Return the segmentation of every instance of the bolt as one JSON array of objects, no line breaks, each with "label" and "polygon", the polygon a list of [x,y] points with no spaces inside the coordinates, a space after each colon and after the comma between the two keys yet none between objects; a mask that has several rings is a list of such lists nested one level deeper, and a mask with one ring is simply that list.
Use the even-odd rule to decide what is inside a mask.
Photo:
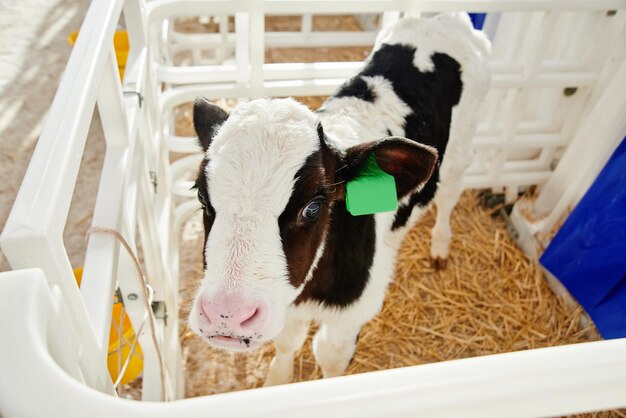
[{"label": "bolt", "polygon": [[157,177],[157,173],[154,171],[149,171],[149,177],[154,189],[154,192],[156,195],[157,191],[158,182]]},{"label": "bolt", "polygon": [[136,293],[132,293],[128,295],[128,300],[133,301],[137,300],[138,299],[138,295]]},{"label": "bolt", "polygon": [[554,171],[558,165],[558,164],[560,160],[555,158],[555,159],[552,160],[550,164],[550,170]]},{"label": "bolt", "polygon": [[577,87],[566,87],[565,89],[564,87],[563,94],[567,97],[569,97],[573,95],[577,92]]}]

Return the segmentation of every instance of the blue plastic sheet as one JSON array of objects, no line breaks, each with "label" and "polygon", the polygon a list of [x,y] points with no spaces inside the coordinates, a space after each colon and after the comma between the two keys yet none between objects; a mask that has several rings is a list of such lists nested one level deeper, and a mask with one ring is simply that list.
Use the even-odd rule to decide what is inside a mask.
[{"label": "blue plastic sheet", "polygon": [[469,13],[469,16],[472,23],[475,29],[480,30],[483,28],[484,22],[486,17],[486,13]]},{"label": "blue plastic sheet", "polygon": [[582,306],[592,319],[605,339],[626,337],[626,137],[621,143],[584,197],[570,215],[541,258],[541,262],[553,275],[557,277]]}]

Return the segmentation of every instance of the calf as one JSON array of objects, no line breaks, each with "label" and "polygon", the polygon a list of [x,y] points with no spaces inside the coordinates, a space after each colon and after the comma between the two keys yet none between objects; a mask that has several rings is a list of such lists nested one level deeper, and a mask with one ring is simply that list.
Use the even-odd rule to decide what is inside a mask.
[{"label": "calf", "polygon": [[[462,191],[462,175],[470,160],[470,141],[475,129],[474,115],[490,83],[487,62],[489,43],[481,33],[473,30],[466,14],[442,14],[430,19],[405,18],[381,33],[363,69],[345,84],[315,113],[291,99],[258,99],[238,106],[229,114],[206,100],[197,98],[194,109],[194,125],[205,153],[195,185],[203,209],[205,236],[204,275],[190,314],[190,328],[216,347],[242,352],[274,339],[276,350],[266,381],[267,386],[291,381],[294,355],[306,338],[309,322],[314,321],[321,325],[313,341],[313,351],[325,377],[341,375],[352,358],[360,328],[380,311],[387,286],[393,278],[396,255],[402,238],[432,202],[437,206],[437,218],[432,233],[431,255],[437,268],[445,265],[450,239],[450,214]],[[356,178],[372,156],[381,169],[395,178],[399,206],[397,211],[353,217],[346,209],[346,182]]]}]

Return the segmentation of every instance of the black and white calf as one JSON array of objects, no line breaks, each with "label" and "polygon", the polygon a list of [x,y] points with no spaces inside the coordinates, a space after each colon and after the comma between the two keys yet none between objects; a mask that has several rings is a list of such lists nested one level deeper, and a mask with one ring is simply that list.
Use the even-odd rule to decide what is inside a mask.
[{"label": "black and white calf", "polygon": [[[481,33],[473,30],[466,14],[442,14],[429,19],[408,18],[381,32],[363,70],[348,82],[315,113],[291,99],[255,100],[238,106],[229,114],[201,98],[195,101],[194,124],[205,153],[196,184],[203,209],[205,233],[204,275],[189,318],[191,328],[214,346],[231,350],[248,350],[273,339],[277,350],[266,381],[268,385],[290,382],[294,355],[305,339],[310,321],[321,324],[313,343],[314,353],[325,377],[342,374],[354,353],[360,328],[380,311],[388,284],[392,280],[398,247],[408,228],[412,227],[433,200],[437,206],[437,220],[432,232],[431,256],[440,267],[446,260],[451,235],[449,223],[451,211],[462,192],[462,175],[470,160],[470,141],[475,129],[475,114],[490,83],[487,62],[489,43]],[[345,183],[356,177],[372,154],[383,171],[395,176],[399,206],[396,212],[354,217],[345,210]]]}]

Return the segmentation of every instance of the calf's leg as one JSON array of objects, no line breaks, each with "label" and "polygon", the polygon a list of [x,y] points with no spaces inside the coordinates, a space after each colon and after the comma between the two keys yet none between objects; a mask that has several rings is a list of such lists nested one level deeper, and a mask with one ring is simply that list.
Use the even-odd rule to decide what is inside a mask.
[{"label": "calf's leg", "polygon": [[[352,305],[336,311],[324,318],[320,323],[320,327],[313,340],[313,352],[325,378],[342,375],[345,371],[354,355],[360,330],[369,321],[379,312],[382,306],[388,281],[388,277],[383,277],[373,274],[361,298]],[[380,258],[375,261],[372,270],[375,274],[381,270],[390,270],[394,260]]]},{"label": "calf's leg", "polygon": [[441,184],[438,190],[434,200],[436,207],[436,221],[431,233],[431,257],[433,265],[438,270],[446,267],[452,233],[451,234],[450,220],[452,211],[459,199],[463,190],[461,182],[460,179],[452,184]]},{"label": "calf's leg", "polygon": [[440,179],[434,201],[436,208],[436,221],[431,234],[431,258],[435,268],[442,269],[446,267],[451,237],[450,219],[452,211],[459,199],[463,191],[463,175],[471,160],[471,139],[475,130],[474,109],[465,103],[469,100],[464,96],[459,104],[453,109],[449,140],[440,169]]},{"label": "calf's leg", "polygon": [[289,383],[293,380],[293,365],[295,353],[298,351],[306,339],[309,326],[309,322],[294,315],[288,315],[286,325],[283,331],[273,341],[275,346],[276,352],[275,356],[271,362],[265,382],[263,386],[270,386]]},{"label": "calf's leg", "polygon": [[321,325],[313,340],[313,351],[317,362],[322,370],[324,378],[338,376],[342,375],[349,364],[355,352],[357,339],[362,324],[341,324],[339,320],[338,323],[332,324],[326,323]]}]

